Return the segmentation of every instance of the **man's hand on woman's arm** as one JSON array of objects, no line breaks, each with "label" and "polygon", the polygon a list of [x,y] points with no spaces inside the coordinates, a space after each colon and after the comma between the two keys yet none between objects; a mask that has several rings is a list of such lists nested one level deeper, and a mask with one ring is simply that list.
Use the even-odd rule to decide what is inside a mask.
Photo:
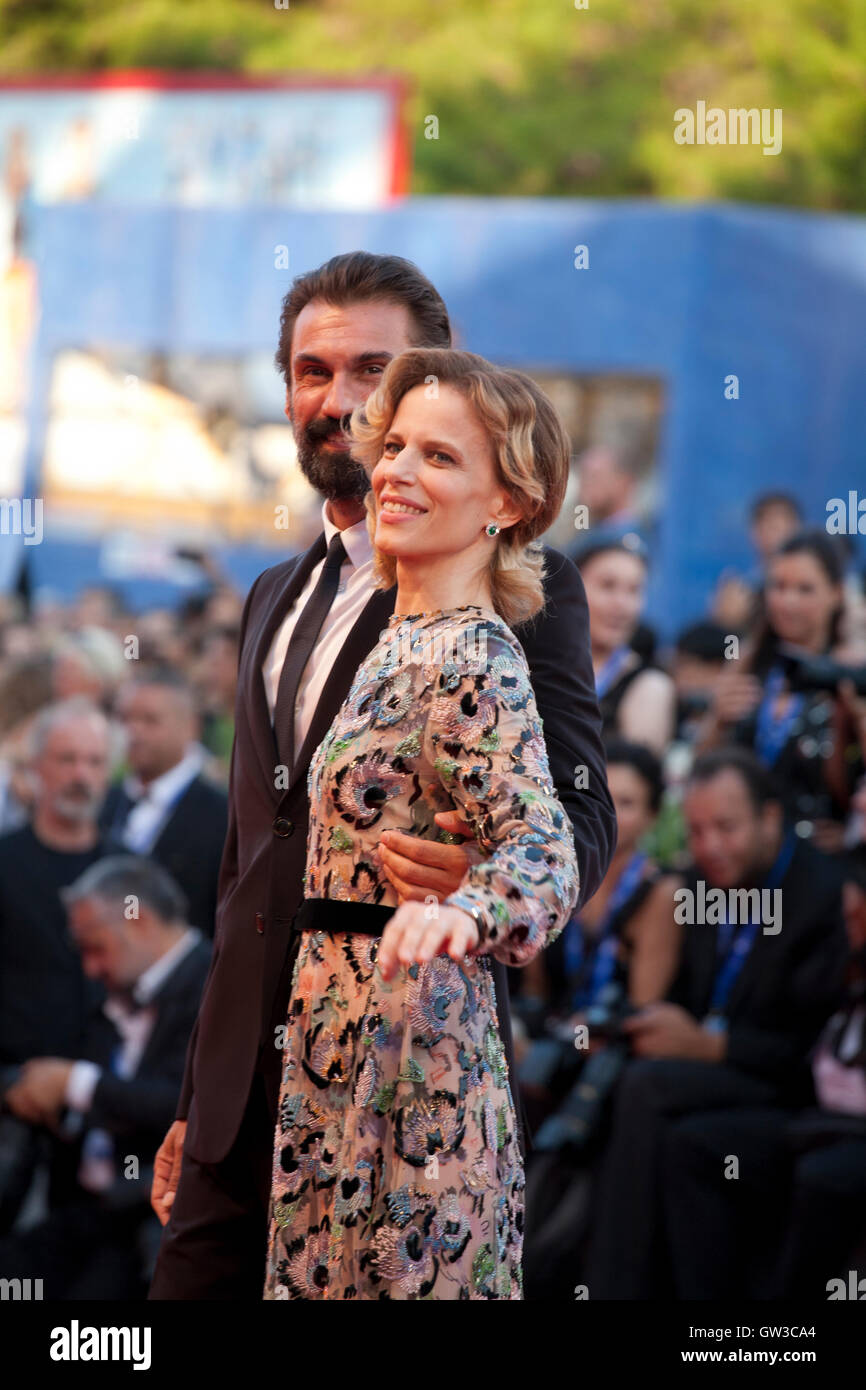
[{"label": "man's hand on woman's arm", "polygon": [[[379,850],[385,874],[397,891],[400,901],[423,901],[431,895],[443,900],[458,889],[464,878],[471,862],[466,850],[462,845],[447,844],[397,831],[388,830],[381,834]],[[435,820],[440,829],[473,839],[473,830],[457,812],[436,813]]]}]

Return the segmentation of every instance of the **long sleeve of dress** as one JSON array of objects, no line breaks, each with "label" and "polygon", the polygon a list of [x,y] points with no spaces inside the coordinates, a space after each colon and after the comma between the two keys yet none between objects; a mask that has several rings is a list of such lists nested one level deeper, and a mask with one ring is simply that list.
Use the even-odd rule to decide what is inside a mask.
[{"label": "long sleeve of dress", "polygon": [[445,905],[476,911],[481,940],[475,954],[489,953],[509,966],[522,966],[560,934],[576,906],[579,894],[579,875],[572,826],[552,783],[540,719],[525,659],[517,640],[492,627],[486,633],[486,661],[473,673],[445,664],[429,707],[424,748],[446,791],[473,829],[486,860],[471,866],[459,889],[444,900]]}]

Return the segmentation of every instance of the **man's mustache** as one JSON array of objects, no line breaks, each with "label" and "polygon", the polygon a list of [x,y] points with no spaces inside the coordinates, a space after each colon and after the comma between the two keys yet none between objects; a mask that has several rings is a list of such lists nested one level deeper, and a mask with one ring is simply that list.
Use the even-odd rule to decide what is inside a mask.
[{"label": "man's mustache", "polygon": [[326,416],[311,422],[305,427],[305,434],[309,443],[314,444],[322,442],[336,435],[344,434],[348,437],[350,430],[351,414],[347,414],[338,420]]}]

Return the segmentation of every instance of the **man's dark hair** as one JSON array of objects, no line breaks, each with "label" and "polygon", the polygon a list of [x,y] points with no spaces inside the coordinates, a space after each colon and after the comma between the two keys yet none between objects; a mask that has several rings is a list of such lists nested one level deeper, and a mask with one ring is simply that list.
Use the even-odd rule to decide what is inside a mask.
[{"label": "man's dark hair", "polygon": [[83,872],[69,887],[60,890],[60,894],[65,906],[89,898],[95,898],[107,903],[124,904],[127,898],[134,897],[167,923],[181,923],[185,921],[188,910],[187,898],[175,881],[162,866],[145,857],[132,855],[114,855],[98,861]]},{"label": "man's dark hair", "polygon": [[741,777],[746,786],[749,797],[756,812],[761,811],[768,803],[781,801],[780,794],[775,779],[770,771],[749,748],[731,746],[713,749],[696,757],[687,781],[689,785],[706,783],[725,771],[733,771]]},{"label": "man's dark hair", "polygon": [[796,498],[786,492],[776,491],[762,494],[754,499],[750,508],[750,520],[752,524],[758,522],[766,511],[781,507],[787,509],[801,524],[803,520],[802,510]]},{"label": "man's dark hair", "polygon": [[722,626],[710,621],[701,621],[682,630],[676,640],[676,651],[681,654],[691,656],[707,662],[720,662],[725,659],[726,645],[728,634]]},{"label": "man's dark hair", "polygon": [[599,527],[599,532],[595,537],[591,535],[573,548],[571,552],[571,558],[580,571],[598,556],[611,552],[624,554],[638,558],[643,564],[645,568],[649,569],[649,559],[646,545],[636,533],[628,533],[625,537],[604,531],[604,527]]},{"label": "man's dark hair", "polygon": [[293,330],[298,315],[314,299],[338,306],[380,300],[404,305],[409,313],[411,324],[411,345],[419,347],[451,347],[451,327],[445,303],[433,285],[413,263],[399,256],[356,251],[335,256],[318,268],[296,277],[282,304],[279,343],[275,358],[276,365],[288,386],[291,380],[291,355]]},{"label": "man's dark hair", "polygon": [[661,762],[651,749],[644,745],[615,736],[605,739],[605,751],[607,766],[624,765],[630,767],[647,786],[649,806],[654,815],[659,811],[664,788],[664,780]]},{"label": "man's dark hair", "polygon": [[164,663],[155,662],[143,665],[131,674],[128,682],[129,686],[156,686],[170,689],[184,696],[195,705],[195,693],[189,680],[183,672]]}]

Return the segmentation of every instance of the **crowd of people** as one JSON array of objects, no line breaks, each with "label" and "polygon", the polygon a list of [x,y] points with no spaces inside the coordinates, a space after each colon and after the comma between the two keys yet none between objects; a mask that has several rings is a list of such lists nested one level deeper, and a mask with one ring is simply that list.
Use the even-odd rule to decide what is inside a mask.
[{"label": "crowd of people", "polygon": [[227,768],[231,742],[241,597],[221,585],[176,613],[154,611],[133,617],[110,590],[88,590],[67,608],[37,604],[31,612],[9,599],[0,626],[0,738],[2,742],[0,834],[0,1267],[18,1277],[42,1278],[46,1297],[144,1298],[161,1231],[149,1205],[154,1155],[174,1115],[189,1040],[210,961],[219,867],[227,828]]},{"label": "crowd of people", "polygon": [[[524,1277],[527,1298],[828,1297],[829,1281],[866,1266],[866,600],[854,558],[838,538],[808,527],[794,499],[778,493],[758,499],[751,511],[756,570],[720,581],[711,610],[664,648],[644,620],[644,592],[653,547],[629,501],[630,479],[612,459],[588,478],[593,526],[573,548],[588,599],[593,660],[619,844],[601,888],[546,951],[510,976],[519,1090],[532,1137],[527,1159]],[[209,962],[223,841],[242,595],[217,582],[180,609],[131,614],[110,588],[88,589],[67,606],[6,599],[0,625],[0,1271],[44,1278],[47,1297],[144,1297],[161,1231],[148,1203],[154,1153],[174,1117],[186,1052]],[[759,889],[745,920],[705,910],[710,892]]]},{"label": "crowd of people", "polygon": [[[866,1261],[866,663],[863,578],[845,539],[808,525],[793,497],[777,493],[756,498],[751,517],[756,566],[748,576],[723,575],[708,615],[679,634],[671,651],[661,651],[641,616],[652,547],[621,490],[610,489],[611,511],[573,549],[587,592],[596,685],[606,738],[609,784],[617,811],[618,847],[601,888],[548,951],[512,981],[514,1010],[520,1021],[518,1078],[535,1137],[528,1165],[525,1264],[527,1297],[641,1298],[826,1297]],[[759,890],[739,917],[731,893]],[[712,890],[721,890],[722,910],[706,907]]]}]

